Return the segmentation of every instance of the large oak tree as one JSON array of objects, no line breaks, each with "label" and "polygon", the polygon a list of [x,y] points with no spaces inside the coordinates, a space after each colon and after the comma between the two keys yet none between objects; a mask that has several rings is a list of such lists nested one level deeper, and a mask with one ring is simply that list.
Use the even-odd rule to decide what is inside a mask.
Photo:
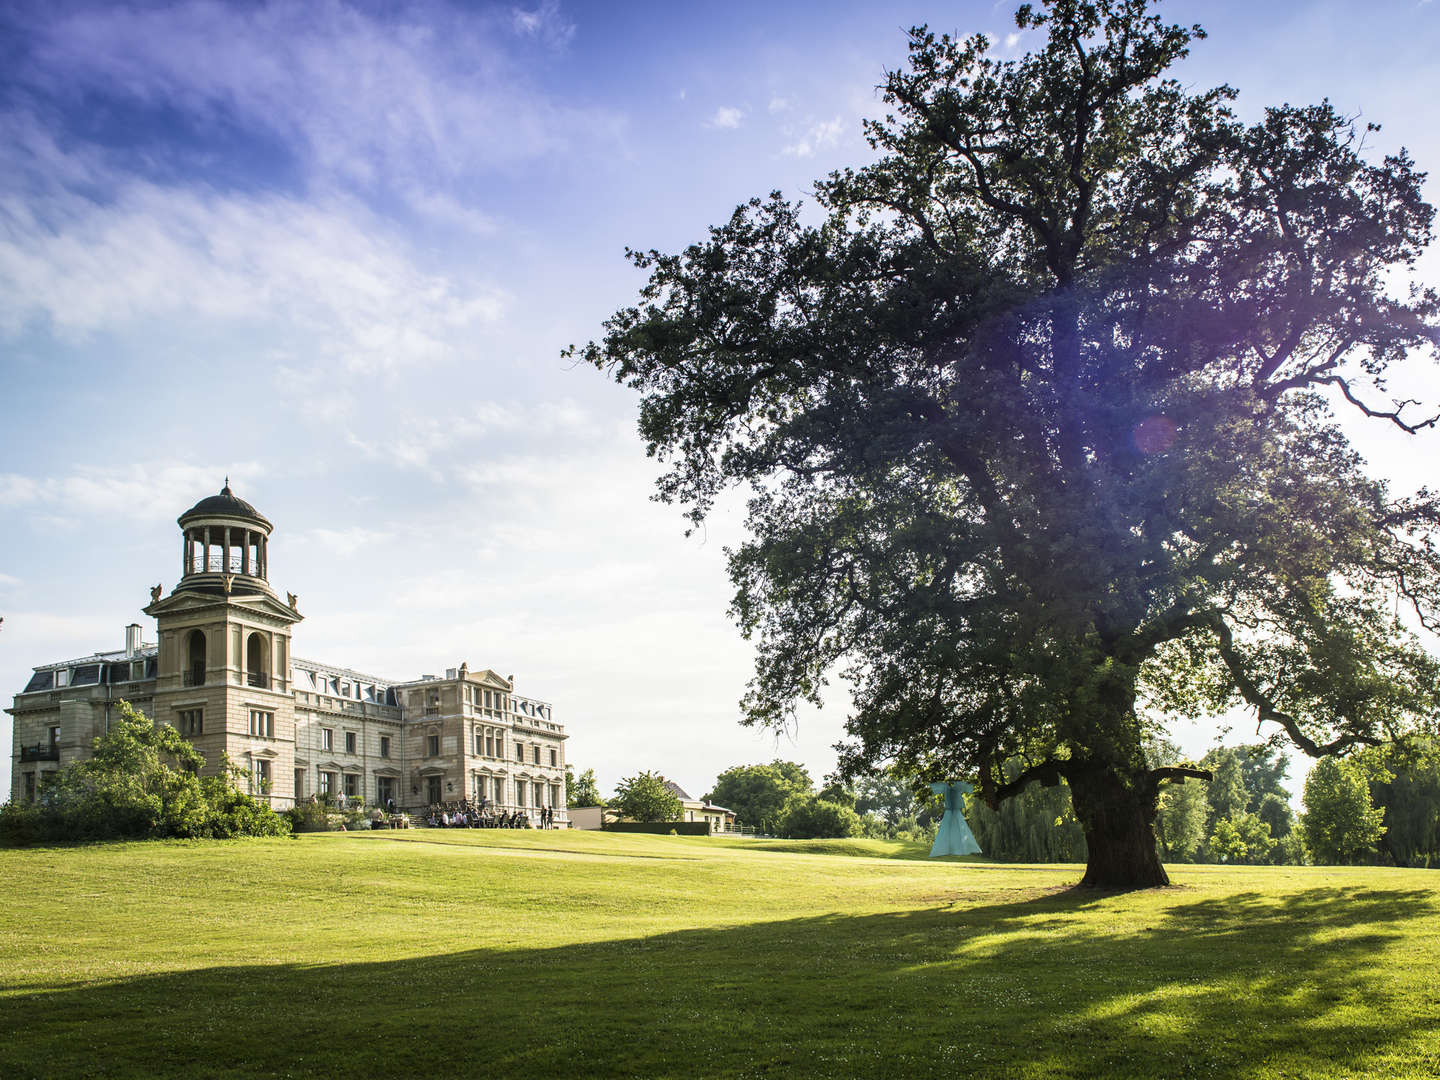
[{"label": "large oak tree", "polygon": [[882,91],[893,114],[866,124],[876,160],[818,183],[819,224],[777,193],[750,202],[682,254],[630,253],[651,276],[637,305],[617,312],[581,355],[642,394],[640,432],[668,468],[658,490],[700,522],[725,486],[749,486],[749,540],[729,554],[738,623],[758,641],[757,671],[743,706],[749,723],[780,726],[839,669],[854,688],[843,763],[852,774],[887,760],[924,777],[974,776],[991,806],[1038,780],[1068,782],[1089,849],[1085,884],[1122,889],[1166,883],[1151,827],[1161,786],[1205,770],[1147,763],[1142,746],[1164,712],[1216,714],[1243,702],[1265,730],[1314,756],[1333,755],[1401,731],[1435,709],[1437,668],[1396,615],[1432,625],[1440,580],[1433,540],[1440,509],[1430,494],[1395,498],[1347,443],[1330,410],[1347,407],[1415,434],[1435,420],[1386,398],[1386,371],[1435,358],[1437,297],[1402,280],[1430,238],[1433,212],[1405,153],[1369,161],[1362,132],[1328,105],[1269,108],[1257,124],[1237,120],[1228,86],[1193,94],[1165,73],[1204,32],[1165,23],[1146,0],[1059,1],[1018,10],[1017,23],[1046,37],[1037,52],[1002,62],[981,35],[963,41],[912,30],[908,69],[889,73]]}]

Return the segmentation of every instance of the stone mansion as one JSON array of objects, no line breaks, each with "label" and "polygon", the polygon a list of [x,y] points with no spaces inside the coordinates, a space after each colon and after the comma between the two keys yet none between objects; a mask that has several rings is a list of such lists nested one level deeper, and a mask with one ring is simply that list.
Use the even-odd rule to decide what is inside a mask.
[{"label": "stone mansion", "polygon": [[512,677],[462,666],[400,683],[345,668],[301,659],[292,653],[293,629],[302,620],[294,593],[281,601],[268,583],[268,546],[273,525],[232,491],[227,482],[220,494],[204,498],[177,519],[182,533],[181,579],[169,596],[157,585],[144,612],[155,619],[157,644],[144,643],[139,623],[125,627],[124,649],[39,666],[7,711],[13,716],[12,799],[34,799],[47,773],[89,756],[93,740],[106,730],[117,701],[125,700],[160,723],[171,724],[207,758],[206,771],[218,770],[222,755],[251,772],[251,788],[278,809],[323,793],[412,810],[466,798],[508,811],[554,808],[556,824],[565,824],[565,729],[554,721],[549,703],[516,694]]}]

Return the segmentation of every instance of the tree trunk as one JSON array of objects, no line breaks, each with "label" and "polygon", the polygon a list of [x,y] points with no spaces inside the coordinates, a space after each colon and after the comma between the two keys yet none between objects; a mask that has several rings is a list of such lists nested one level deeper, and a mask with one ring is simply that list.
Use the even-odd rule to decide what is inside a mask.
[{"label": "tree trunk", "polygon": [[1084,830],[1088,848],[1088,865],[1080,886],[1120,891],[1167,886],[1169,878],[1160,860],[1152,824],[1157,810],[1157,797],[1152,785],[1145,782],[1144,777],[1127,778],[1113,769],[1102,769],[1069,777],[1075,813]]}]

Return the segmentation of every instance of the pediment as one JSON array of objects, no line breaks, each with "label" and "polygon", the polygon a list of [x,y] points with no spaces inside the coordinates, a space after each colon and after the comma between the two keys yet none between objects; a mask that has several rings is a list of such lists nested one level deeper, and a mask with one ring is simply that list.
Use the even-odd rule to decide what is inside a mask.
[{"label": "pediment", "polygon": [[153,617],[206,613],[237,609],[245,614],[267,616],[287,625],[301,621],[304,617],[274,597],[264,593],[215,595],[187,590],[177,590],[168,596],[153,602],[141,610]]},{"label": "pediment", "polygon": [[508,692],[513,690],[510,682],[491,669],[486,669],[482,671],[469,673],[469,679],[484,686]]},{"label": "pediment", "polygon": [[255,758],[275,759],[280,756],[278,752],[273,749],[267,747],[259,750],[251,751],[249,755]]}]

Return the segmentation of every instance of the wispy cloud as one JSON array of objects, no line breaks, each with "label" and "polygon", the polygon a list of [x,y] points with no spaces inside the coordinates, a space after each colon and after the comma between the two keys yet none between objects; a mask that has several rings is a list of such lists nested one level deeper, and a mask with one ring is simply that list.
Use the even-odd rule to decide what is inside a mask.
[{"label": "wispy cloud", "polygon": [[576,34],[576,24],[563,15],[557,0],[546,0],[533,10],[512,8],[512,23],[517,33],[536,38],[552,48],[562,48],[570,43]]},{"label": "wispy cloud", "polygon": [[449,340],[464,330],[497,321],[505,311],[508,294],[498,286],[462,281],[417,266],[391,227],[349,199],[310,203],[279,195],[227,195],[205,190],[174,190],[133,179],[118,186],[104,204],[74,192],[56,191],[27,205],[8,200],[0,206],[0,332],[13,332],[40,318],[60,337],[74,339],[156,317],[265,325],[285,324],[314,336],[320,356],[342,371],[375,373],[433,360],[447,353]]},{"label": "wispy cloud", "polygon": [[781,151],[784,155],[799,158],[810,158],[819,150],[835,146],[844,130],[844,122],[839,116],[829,120],[811,125],[800,138],[784,146]]},{"label": "wispy cloud", "polygon": [[[552,402],[505,402],[489,401],[461,408],[448,407],[441,416],[408,410],[393,416],[386,434],[378,435],[347,431],[346,442],[370,459],[397,468],[419,470],[438,480],[445,476],[453,452],[490,436],[504,436],[508,448],[537,439],[548,443],[560,435],[589,440],[601,432],[589,414],[574,401],[564,400]],[[492,467],[461,467],[458,475],[462,483],[474,483],[474,476]]]},{"label": "wispy cloud", "polygon": [[252,462],[207,465],[143,462],[109,466],[78,466],[66,474],[43,476],[0,474],[0,508],[44,513],[54,517],[141,520],[171,517],[203,494],[217,492],[227,473],[232,484],[244,489],[265,472],[263,465]]},{"label": "wispy cloud", "polygon": [[707,123],[708,127],[723,129],[735,129],[740,127],[744,118],[744,111],[740,108],[728,106],[719,106]]},{"label": "wispy cloud", "polygon": [[[162,106],[190,122],[201,140],[232,131],[268,134],[298,156],[310,183],[340,183],[360,193],[423,191],[611,136],[620,120],[605,111],[576,106],[537,85],[519,49],[528,40],[549,48],[562,46],[576,31],[552,0],[535,8],[475,13],[435,3],[371,9],[336,2],[229,5],[196,0],[154,8],[108,5],[38,22],[29,29],[33,44],[17,80],[63,106],[92,91],[137,109]],[[162,134],[159,145],[175,152],[174,130]]]}]

